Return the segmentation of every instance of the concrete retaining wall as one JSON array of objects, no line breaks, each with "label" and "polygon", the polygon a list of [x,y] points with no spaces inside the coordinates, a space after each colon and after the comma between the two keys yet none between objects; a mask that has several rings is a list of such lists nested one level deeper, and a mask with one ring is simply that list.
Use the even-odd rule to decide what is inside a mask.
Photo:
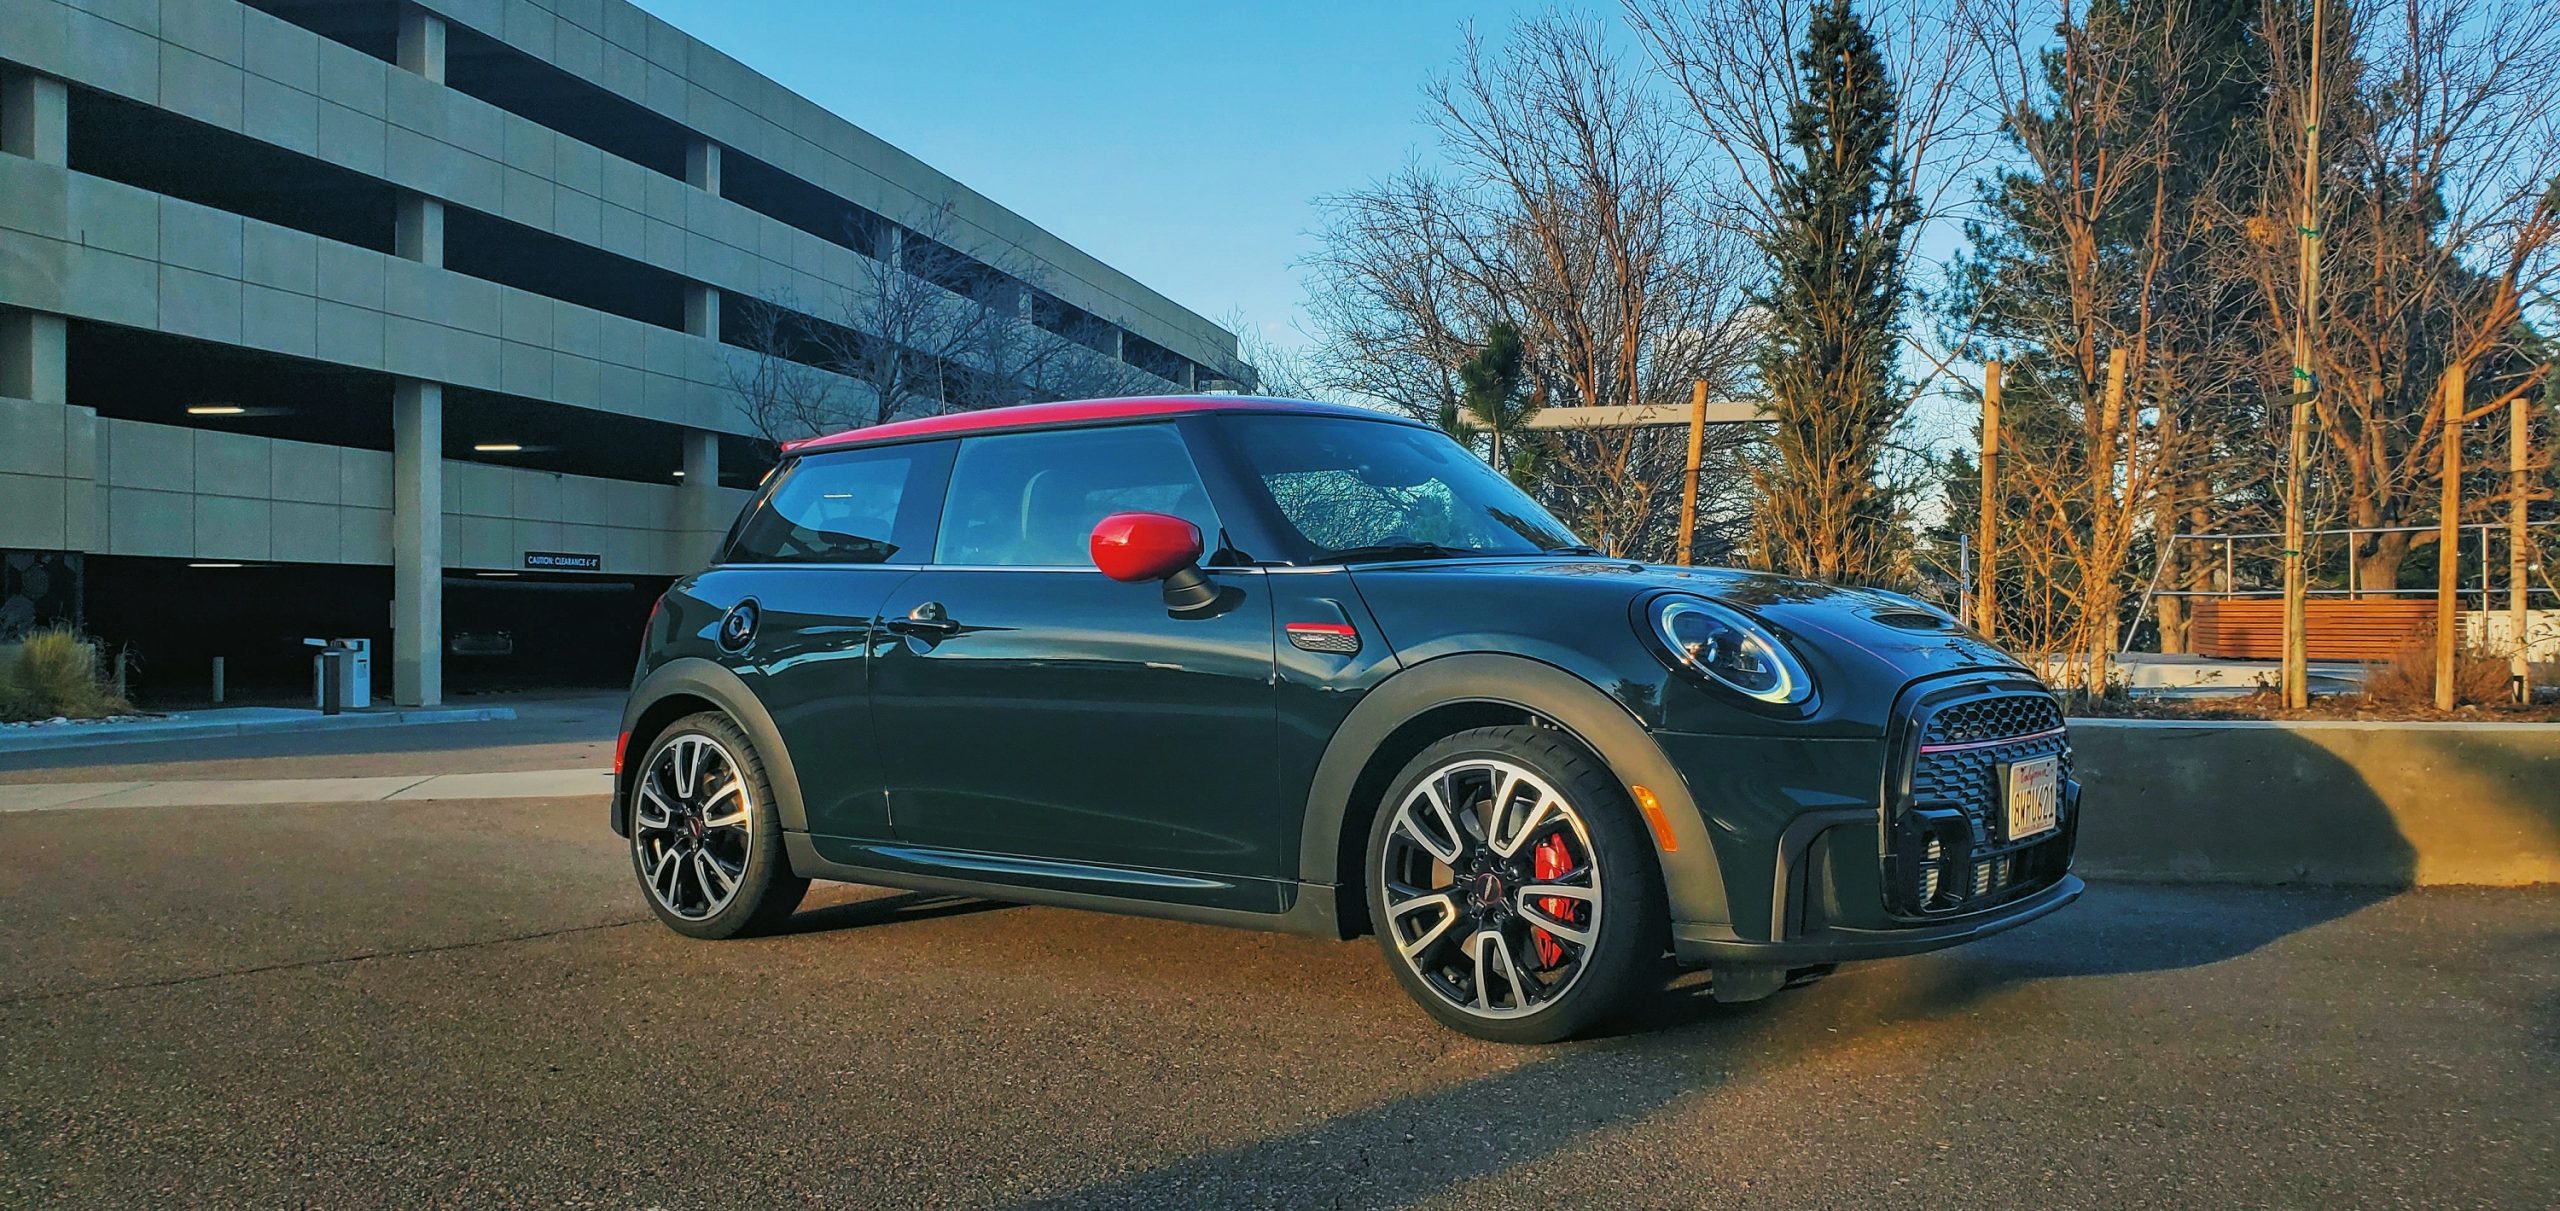
[{"label": "concrete retaining wall", "polygon": [[2084,801],[2077,868],[2086,875],[2147,879],[2380,885],[2477,884],[2508,886],[2560,881],[2560,724],[2309,722],[2305,723],[2073,720],[2070,725]]}]

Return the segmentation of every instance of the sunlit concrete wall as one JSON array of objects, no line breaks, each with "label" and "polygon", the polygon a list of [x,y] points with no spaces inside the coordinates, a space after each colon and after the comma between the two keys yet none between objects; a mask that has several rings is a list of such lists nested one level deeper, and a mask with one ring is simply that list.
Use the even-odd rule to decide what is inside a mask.
[{"label": "sunlit concrete wall", "polygon": [[2078,869],[2097,876],[2176,880],[2402,886],[2449,884],[2517,885],[2560,882],[2560,725],[2498,723],[2071,721],[2077,775],[2084,788]]}]

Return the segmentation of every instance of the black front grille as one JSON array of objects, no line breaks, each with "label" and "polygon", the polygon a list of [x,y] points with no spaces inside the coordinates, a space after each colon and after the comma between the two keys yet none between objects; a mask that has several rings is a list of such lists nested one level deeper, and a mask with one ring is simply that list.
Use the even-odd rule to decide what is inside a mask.
[{"label": "black front grille", "polygon": [[2019,694],[2011,693],[1952,704],[1931,714],[1920,742],[1924,745],[1965,744],[2050,731],[2062,727],[2061,713],[2053,700],[2041,694]]},{"label": "black front grille", "polygon": [[1898,773],[1888,803],[1884,863],[1889,906],[1899,915],[1916,918],[1953,915],[1991,908],[2048,886],[2067,874],[2075,826],[2067,796],[2058,829],[2022,841],[2008,838],[2002,766],[2047,757],[2056,758],[2064,788],[2070,787],[2071,753],[2057,704],[2039,688],[2021,682],[1961,683],[1929,691],[1907,705]]}]

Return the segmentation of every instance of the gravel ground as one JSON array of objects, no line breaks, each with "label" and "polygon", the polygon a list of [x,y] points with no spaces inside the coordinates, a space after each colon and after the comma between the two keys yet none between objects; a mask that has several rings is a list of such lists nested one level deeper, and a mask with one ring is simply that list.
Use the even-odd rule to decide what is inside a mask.
[{"label": "gravel ground", "polygon": [[1346,944],[1054,910],[823,886],[785,937],[717,944],[686,941],[646,921],[596,799],[89,811],[0,816],[0,1206],[484,1205],[976,1207],[2553,1206],[2560,1196],[2560,890],[2379,892],[2106,886],[2049,920],[1956,952],[1863,965],[1756,1005],[1718,1006],[1689,983],[1668,987],[1613,1036],[1538,1050],[1478,1044],[1438,1028],[1405,1002],[1368,942]]}]

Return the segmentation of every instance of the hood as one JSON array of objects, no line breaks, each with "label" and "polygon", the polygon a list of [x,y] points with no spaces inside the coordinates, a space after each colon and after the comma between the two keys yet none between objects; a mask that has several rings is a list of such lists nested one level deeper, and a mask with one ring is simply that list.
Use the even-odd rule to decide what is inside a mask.
[{"label": "hood", "polygon": [[1664,590],[1698,595],[1752,613],[1777,629],[1817,664],[1863,665],[1861,672],[1902,682],[1965,669],[2022,669],[2018,662],[1941,611],[1897,594],[1733,569],[1647,565],[1620,559],[1510,559],[1424,561],[1358,566],[1351,571],[1365,596],[1448,601],[1452,595],[1545,604],[1578,616],[1613,605],[1606,616],[1621,621],[1634,600]]}]

